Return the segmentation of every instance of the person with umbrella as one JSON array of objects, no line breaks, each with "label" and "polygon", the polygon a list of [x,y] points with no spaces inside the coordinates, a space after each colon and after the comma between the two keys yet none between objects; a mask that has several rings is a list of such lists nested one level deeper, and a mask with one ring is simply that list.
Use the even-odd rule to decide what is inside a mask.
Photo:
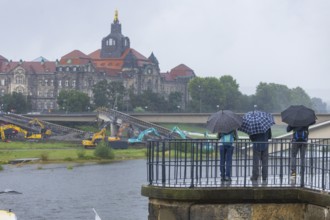
[{"label": "person with umbrella", "polygon": [[238,137],[236,129],[241,126],[242,122],[242,117],[233,112],[229,110],[222,110],[213,114],[209,117],[207,121],[206,128],[213,133],[218,133],[219,144],[220,148],[220,165],[221,181],[231,181],[232,159],[234,148],[233,143]]},{"label": "person with umbrella", "polygon": [[309,131],[309,126],[316,122],[316,116],[314,111],[302,105],[291,105],[290,107],[284,110],[281,114],[282,121],[288,124],[287,128],[287,132],[293,131],[292,139],[291,162],[290,166],[291,168],[291,176],[294,177],[296,176],[296,158],[299,151],[300,155],[301,175],[305,174],[304,173],[305,163],[305,154],[308,144],[307,146]]},{"label": "person with umbrella", "polygon": [[227,133],[219,132],[218,135],[219,142],[220,148],[220,165],[221,181],[231,181],[232,160],[232,157],[234,148],[233,144],[238,138],[237,131],[236,129]]},{"label": "person with umbrella", "polygon": [[248,134],[250,139],[253,143],[252,150],[253,148],[253,160],[251,181],[256,181],[259,176],[259,165],[261,160],[262,172],[262,177],[263,181],[266,181],[268,177],[268,140],[272,138],[271,130],[271,126],[275,124],[274,119],[272,115],[268,113],[256,110],[245,113],[243,117],[243,121],[242,126],[238,129]]}]

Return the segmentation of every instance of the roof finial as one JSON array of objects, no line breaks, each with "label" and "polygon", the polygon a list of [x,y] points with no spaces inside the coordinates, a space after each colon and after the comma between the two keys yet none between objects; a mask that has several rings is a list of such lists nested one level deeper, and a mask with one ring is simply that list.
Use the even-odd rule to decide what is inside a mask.
[{"label": "roof finial", "polygon": [[118,10],[115,10],[115,12],[114,23],[115,23],[119,21],[118,18]]}]

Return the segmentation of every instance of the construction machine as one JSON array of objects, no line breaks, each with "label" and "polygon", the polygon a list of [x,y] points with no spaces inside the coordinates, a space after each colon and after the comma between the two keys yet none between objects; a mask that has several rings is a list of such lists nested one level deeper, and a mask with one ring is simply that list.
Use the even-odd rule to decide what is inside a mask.
[{"label": "construction machine", "polygon": [[98,143],[103,140],[105,140],[106,134],[106,129],[105,127],[103,128],[98,132],[93,134],[93,136],[91,138],[83,140],[82,143],[82,145],[86,148],[92,148],[96,147],[97,143]]},{"label": "construction machine", "polygon": [[24,134],[24,138],[28,140],[41,140],[43,138],[42,134],[38,133],[37,134],[33,133],[32,133],[26,130],[21,128],[21,127],[11,124],[8,124],[0,126],[0,132],[2,141],[6,141],[7,139],[5,131],[9,129],[11,129]]},{"label": "construction machine", "polygon": [[187,139],[187,138],[186,134],[178,127],[176,126],[175,127],[174,126],[168,136],[170,137],[168,138],[173,138],[173,134],[175,133],[179,135],[182,139]]},{"label": "construction machine", "polygon": [[121,140],[122,134],[124,130],[130,126],[130,124],[128,123],[122,123],[119,128],[115,136],[111,136],[107,138],[109,139],[106,139],[110,142],[113,141],[117,141]]},{"label": "construction machine", "polygon": [[157,137],[160,138],[161,138],[161,136],[155,128],[151,127],[152,128],[149,128],[143,131],[135,138],[130,138],[128,139],[128,143],[133,144],[138,143],[142,143],[144,139],[145,135],[149,135],[152,134]]},{"label": "construction machine", "polygon": [[27,123],[31,126],[39,126],[40,128],[40,133],[46,137],[50,136],[52,134],[51,130],[46,128],[44,124],[37,118],[35,118]]}]

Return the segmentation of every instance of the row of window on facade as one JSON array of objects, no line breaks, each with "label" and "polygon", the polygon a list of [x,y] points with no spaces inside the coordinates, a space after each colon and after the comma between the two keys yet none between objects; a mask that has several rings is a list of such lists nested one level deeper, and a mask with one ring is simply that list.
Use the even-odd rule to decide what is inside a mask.
[{"label": "row of window on facade", "polygon": [[80,71],[89,72],[94,72],[94,71],[91,67],[90,65],[82,67],[80,66],[64,67],[56,67],[56,71],[61,72],[82,72]]}]

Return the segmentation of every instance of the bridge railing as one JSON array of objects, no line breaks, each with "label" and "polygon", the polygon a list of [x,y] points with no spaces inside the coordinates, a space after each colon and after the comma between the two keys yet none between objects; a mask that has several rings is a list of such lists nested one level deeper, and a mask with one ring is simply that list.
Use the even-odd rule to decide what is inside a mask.
[{"label": "bridge railing", "polygon": [[220,173],[220,147],[217,139],[164,139],[162,140],[149,140],[147,147],[147,177],[149,185],[164,187],[256,187],[260,186],[269,187],[304,187],[319,190],[330,191],[330,139],[310,139],[307,145],[305,157],[305,166],[301,167],[300,153],[297,154],[297,177],[291,177],[291,160],[292,144],[290,139],[274,139],[268,142],[268,177],[266,181],[259,179],[256,181],[249,180],[252,173],[253,160],[252,155],[252,142],[247,139],[238,140],[234,144],[234,150],[232,160],[232,172],[231,181],[222,181]]}]

